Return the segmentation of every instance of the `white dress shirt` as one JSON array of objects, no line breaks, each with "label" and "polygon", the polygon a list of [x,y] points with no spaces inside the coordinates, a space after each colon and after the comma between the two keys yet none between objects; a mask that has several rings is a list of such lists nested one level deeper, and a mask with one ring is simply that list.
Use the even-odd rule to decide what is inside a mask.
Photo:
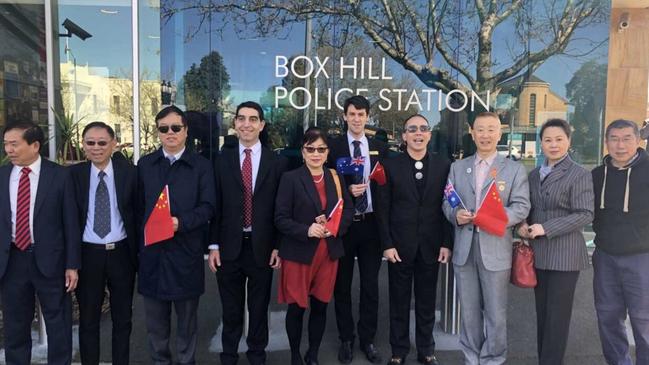
[{"label": "white dress shirt", "polygon": [[91,163],[90,179],[88,197],[88,208],[85,228],[83,235],[83,242],[95,244],[104,244],[118,242],[126,238],[126,233],[123,221],[119,212],[116,192],[114,172],[112,162],[110,159],[108,164],[103,171],[105,173],[104,180],[107,185],[110,203],[111,231],[103,238],[99,237],[94,231],[95,199],[96,191],[100,180],[98,175],[101,171],[95,165]]},{"label": "white dress shirt", "polygon": [[[40,156],[38,156],[37,160],[28,166],[32,171],[28,174],[30,183],[30,198],[29,221],[31,240],[34,244],[34,230],[33,226],[34,218],[34,209],[41,168],[42,161]],[[17,200],[19,181],[22,174],[21,170],[24,167],[14,165],[10,177],[9,191],[10,195],[11,218],[12,230],[12,242],[15,242],[16,223],[17,205]]]},{"label": "white dress shirt", "polygon": [[183,147],[183,149],[177,153],[172,155],[173,154],[169,153],[163,149],[162,149],[164,157],[168,159],[170,155],[171,156],[174,156],[174,162],[180,159],[186,148],[187,147]]},{"label": "white dress shirt", "polygon": [[[369,178],[371,171],[371,164],[369,147],[369,143],[367,138],[364,134],[358,141],[360,141],[360,146],[361,154],[364,158],[363,180],[368,183],[368,188],[366,189],[367,197],[367,201],[368,205],[365,213],[373,212],[372,201],[372,197],[371,190],[369,187]],[[354,146],[353,142],[356,140],[348,130],[347,135],[348,145],[350,152],[350,156],[354,157]],[[356,214],[360,214],[357,211]]]}]

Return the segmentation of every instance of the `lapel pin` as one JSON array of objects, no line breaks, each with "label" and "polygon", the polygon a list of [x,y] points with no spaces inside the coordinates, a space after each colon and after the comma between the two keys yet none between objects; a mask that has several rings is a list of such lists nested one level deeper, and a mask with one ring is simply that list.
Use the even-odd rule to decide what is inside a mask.
[{"label": "lapel pin", "polygon": [[467,174],[471,174],[472,170],[470,167],[468,168],[467,168],[466,172]]}]

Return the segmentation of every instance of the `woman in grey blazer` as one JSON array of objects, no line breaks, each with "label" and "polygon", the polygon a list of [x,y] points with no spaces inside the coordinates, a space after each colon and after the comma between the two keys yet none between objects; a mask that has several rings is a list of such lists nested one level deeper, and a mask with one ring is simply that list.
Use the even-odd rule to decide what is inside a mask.
[{"label": "woman in grey blazer", "polygon": [[568,123],[561,119],[550,119],[541,128],[540,134],[542,150],[546,158],[543,165],[532,170],[529,175],[530,196],[532,207],[526,222],[519,225],[518,234],[522,237],[530,240],[535,252],[535,265],[538,282],[535,292],[537,319],[537,338],[539,365],[562,365],[568,336],[575,289],[580,270],[587,268],[589,264],[587,251],[582,231],[584,227],[592,221],[594,212],[594,197],[591,173],[574,162],[568,154],[571,131]]}]

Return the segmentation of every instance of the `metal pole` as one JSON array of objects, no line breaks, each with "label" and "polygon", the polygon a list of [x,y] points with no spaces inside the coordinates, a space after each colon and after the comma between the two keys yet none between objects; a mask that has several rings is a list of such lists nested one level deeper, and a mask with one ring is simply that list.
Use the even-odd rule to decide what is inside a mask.
[{"label": "metal pole", "polygon": [[47,94],[48,116],[48,147],[49,160],[56,160],[56,123],[54,109],[55,105],[54,72],[54,61],[53,38],[54,34],[52,20],[52,0],[45,0],[45,28],[46,58],[47,80]]},{"label": "metal pole", "polygon": [[[305,56],[310,57],[312,52],[311,51],[311,44],[312,22],[310,14],[306,19],[305,42]],[[303,115],[303,129],[306,131],[309,127],[309,109],[308,105],[304,110]],[[306,77],[304,86],[307,91],[310,92],[310,77]]]},{"label": "metal pole", "polygon": [[133,90],[132,88],[133,97],[133,162],[136,163],[140,157],[140,112],[139,108],[140,100],[139,60],[139,15],[138,0],[131,0],[132,12],[132,66],[133,72],[132,76],[133,82]]}]

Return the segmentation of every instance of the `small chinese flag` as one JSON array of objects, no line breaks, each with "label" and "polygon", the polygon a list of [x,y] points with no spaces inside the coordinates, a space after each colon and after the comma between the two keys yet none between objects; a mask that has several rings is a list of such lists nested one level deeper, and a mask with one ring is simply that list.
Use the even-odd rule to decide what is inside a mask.
[{"label": "small chinese flag", "polygon": [[331,212],[329,216],[328,220],[325,225],[325,228],[335,237],[337,237],[342,216],[344,203],[342,199],[339,199],[337,203]]},{"label": "small chinese flag", "polygon": [[490,186],[479,209],[478,210],[474,219],[473,224],[488,233],[501,237],[505,236],[506,227],[508,222],[508,218],[494,181]]},{"label": "small chinese flag", "polygon": [[144,233],[145,247],[171,238],[174,236],[172,216],[171,217],[170,209],[169,190],[168,185],[165,185],[144,227]]},{"label": "small chinese flag", "polygon": [[381,164],[380,162],[377,162],[372,170],[372,171],[369,176],[370,180],[374,180],[378,183],[377,184],[382,186],[386,184],[386,177],[384,168]]}]

